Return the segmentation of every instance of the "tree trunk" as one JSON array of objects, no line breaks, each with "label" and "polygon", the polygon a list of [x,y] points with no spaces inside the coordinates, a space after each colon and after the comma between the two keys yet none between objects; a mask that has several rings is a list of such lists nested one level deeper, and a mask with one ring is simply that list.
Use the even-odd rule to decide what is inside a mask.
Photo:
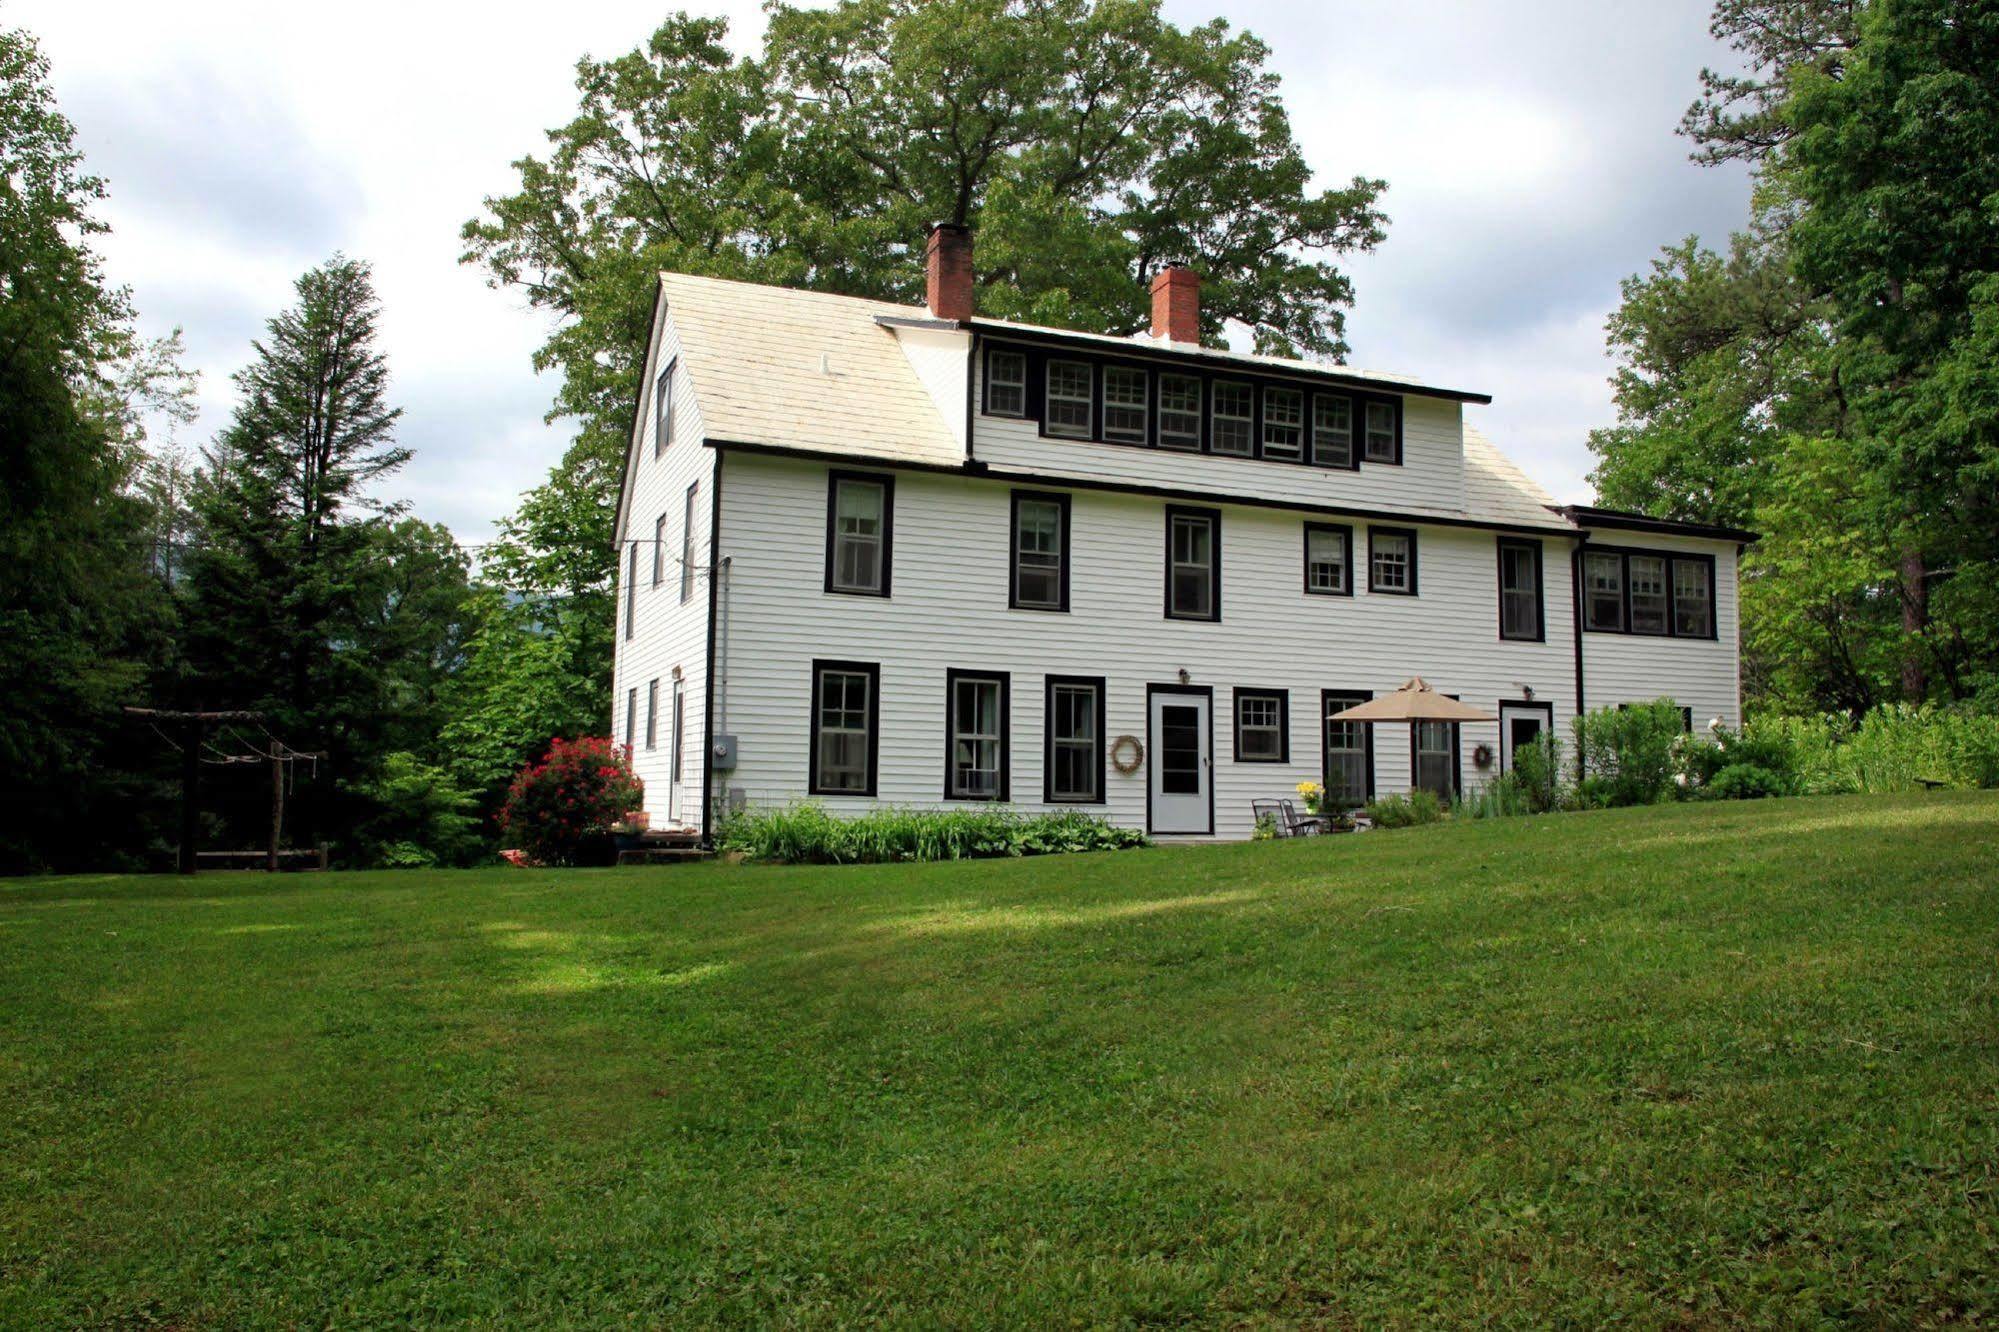
[{"label": "tree trunk", "polygon": [[1923,647],[1919,639],[1928,623],[1928,593],[1925,560],[1919,551],[1904,552],[1900,565],[1902,612],[1902,627],[1910,639],[1905,645],[1901,673],[1901,686],[1905,701],[1918,704],[1926,698],[1928,685]]}]

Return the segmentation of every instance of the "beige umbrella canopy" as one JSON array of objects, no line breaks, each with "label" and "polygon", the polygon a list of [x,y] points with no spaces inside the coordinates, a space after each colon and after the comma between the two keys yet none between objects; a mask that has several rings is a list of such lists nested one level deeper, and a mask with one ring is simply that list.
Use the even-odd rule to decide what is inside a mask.
[{"label": "beige umbrella canopy", "polygon": [[1438,693],[1420,677],[1415,677],[1393,692],[1376,697],[1327,717],[1327,721],[1373,723],[1390,723],[1428,721],[1451,722],[1493,721],[1493,717],[1446,695]]}]

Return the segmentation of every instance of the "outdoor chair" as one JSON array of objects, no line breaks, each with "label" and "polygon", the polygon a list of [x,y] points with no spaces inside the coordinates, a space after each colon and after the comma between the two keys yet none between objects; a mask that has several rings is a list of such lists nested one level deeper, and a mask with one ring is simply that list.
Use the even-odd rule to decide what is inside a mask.
[{"label": "outdoor chair", "polygon": [[1252,805],[1254,819],[1259,825],[1267,818],[1278,837],[1313,835],[1321,831],[1323,825],[1315,818],[1298,814],[1292,801],[1287,799],[1275,800],[1253,800]]}]

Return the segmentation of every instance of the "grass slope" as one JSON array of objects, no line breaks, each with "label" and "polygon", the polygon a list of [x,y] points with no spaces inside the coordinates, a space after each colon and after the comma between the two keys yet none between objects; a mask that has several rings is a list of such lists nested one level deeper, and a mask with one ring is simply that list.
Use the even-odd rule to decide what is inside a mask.
[{"label": "grass slope", "polygon": [[0,1324],[648,1323],[1426,1323],[1707,1325],[1978,1320],[1999,1310],[1994,1163],[1999,1160],[1998,798],[1942,795],[1671,808],[1488,823],[1327,840],[939,866],[550,872],[62,880],[0,884]]}]

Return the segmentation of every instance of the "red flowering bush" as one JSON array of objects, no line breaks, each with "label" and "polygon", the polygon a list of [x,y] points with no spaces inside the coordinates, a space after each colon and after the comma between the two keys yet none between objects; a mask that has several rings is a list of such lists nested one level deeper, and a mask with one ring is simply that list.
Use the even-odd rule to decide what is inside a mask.
[{"label": "red flowering bush", "polygon": [[520,771],[511,784],[499,818],[506,836],[540,864],[553,865],[607,863],[611,857],[611,827],[641,806],[644,786],[630,768],[629,749],[601,736],[567,741],[556,737],[544,759]]}]

